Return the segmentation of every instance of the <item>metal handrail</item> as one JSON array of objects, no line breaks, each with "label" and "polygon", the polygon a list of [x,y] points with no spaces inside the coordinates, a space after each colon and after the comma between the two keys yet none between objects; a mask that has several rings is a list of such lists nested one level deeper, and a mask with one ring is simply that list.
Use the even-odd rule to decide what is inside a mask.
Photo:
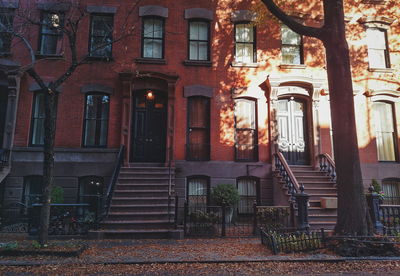
[{"label": "metal handrail", "polygon": [[119,174],[120,169],[123,162],[124,156],[124,149],[126,148],[122,144],[119,150],[117,158],[116,163],[108,189],[106,197],[106,202],[104,210],[104,217],[107,217],[110,208],[112,197],[114,190]]},{"label": "metal handrail", "polygon": [[326,172],[331,178],[332,182],[336,180],[336,172],[335,163],[334,161],[329,154],[325,153],[323,154],[318,155],[320,167],[320,171]]},{"label": "metal handrail", "polygon": [[[289,194],[293,197],[295,193],[297,193],[304,190],[304,187],[301,187],[298,182],[288,164],[285,158],[281,152],[278,152],[274,154],[275,160],[275,170],[277,170],[285,182],[288,189],[288,194]],[[294,200],[294,198],[291,199]]]}]

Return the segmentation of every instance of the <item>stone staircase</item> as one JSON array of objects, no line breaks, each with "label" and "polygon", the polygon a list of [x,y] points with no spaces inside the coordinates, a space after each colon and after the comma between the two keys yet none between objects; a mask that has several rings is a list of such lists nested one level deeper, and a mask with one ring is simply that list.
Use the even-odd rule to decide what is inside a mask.
[{"label": "stone staircase", "polygon": [[[173,196],[168,198],[169,182],[169,168],[156,164],[136,164],[135,167],[122,167],[120,171],[114,191],[108,216],[100,223],[100,230],[92,232],[97,232],[97,236],[103,238],[182,238],[182,230],[174,230],[174,224],[175,200]],[[172,191],[174,187],[173,183],[174,179],[174,167],[171,170],[172,178]]]},{"label": "stone staircase", "polygon": [[321,203],[321,198],[337,198],[337,193],[335,183],[331,181],[331,178],[324,173],[311,166],[298,166],[290,165],[290,167],[297,180],[299,185],[303,184],[305,189],[305,193],[310,196],[309,203],[309,223],[311,229],[315,230],[323,228],[327,230],[333,230],[337,219],[337,208],[322,208]]}]

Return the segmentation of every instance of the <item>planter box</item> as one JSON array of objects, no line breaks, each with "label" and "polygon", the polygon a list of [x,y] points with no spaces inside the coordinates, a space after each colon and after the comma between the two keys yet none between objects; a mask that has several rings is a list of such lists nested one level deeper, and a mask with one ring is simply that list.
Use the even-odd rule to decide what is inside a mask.
[{"label": "planter box", "polygon": [[335,197],[321,197],[321,201],[320,199],[321,204],[321,208],[328,209],[337,209],[337,198]]}]

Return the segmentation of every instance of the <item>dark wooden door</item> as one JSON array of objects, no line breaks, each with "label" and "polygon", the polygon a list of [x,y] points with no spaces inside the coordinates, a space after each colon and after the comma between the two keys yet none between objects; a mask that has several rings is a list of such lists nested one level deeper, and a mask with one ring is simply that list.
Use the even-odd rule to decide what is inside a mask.
[{"label": "dark wooden door", "polygon": [[295,165],[304,165],[309,164],[309,147],[307,141],[307,131],[306,102],[292,97],[287,99],[278,100],[277,117],[279,136],[278,142],[279,148],[287,160],[288,164]]},{"label": "dark wooden door", "polygon": [[7,111],[8,96],[8,92],[7,87],[3,86],[0,86],[0,149],[3,147],[4,133],[6,122],[5,123]]},{"label": "dark wooden door", "polygon": [[166,127],[167,117],[167,113],[166,98],[163,92],[152,91],[153,97],[148,97],[148,91],[134,91],[133,107],[134,106],[132,122],[132,136],[130,159],[131,162],[165,162]]}]

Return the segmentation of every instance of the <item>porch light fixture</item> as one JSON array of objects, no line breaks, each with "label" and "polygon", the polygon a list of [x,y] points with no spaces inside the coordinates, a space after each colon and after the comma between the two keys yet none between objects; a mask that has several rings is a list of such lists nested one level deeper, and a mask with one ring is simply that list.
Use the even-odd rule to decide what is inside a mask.
[{"label": "porch light fixture", "polygon": [[152,90],[147,90],[146,93],[146,99],[151,101],[152,100],[154,99],[154,95]]}]

